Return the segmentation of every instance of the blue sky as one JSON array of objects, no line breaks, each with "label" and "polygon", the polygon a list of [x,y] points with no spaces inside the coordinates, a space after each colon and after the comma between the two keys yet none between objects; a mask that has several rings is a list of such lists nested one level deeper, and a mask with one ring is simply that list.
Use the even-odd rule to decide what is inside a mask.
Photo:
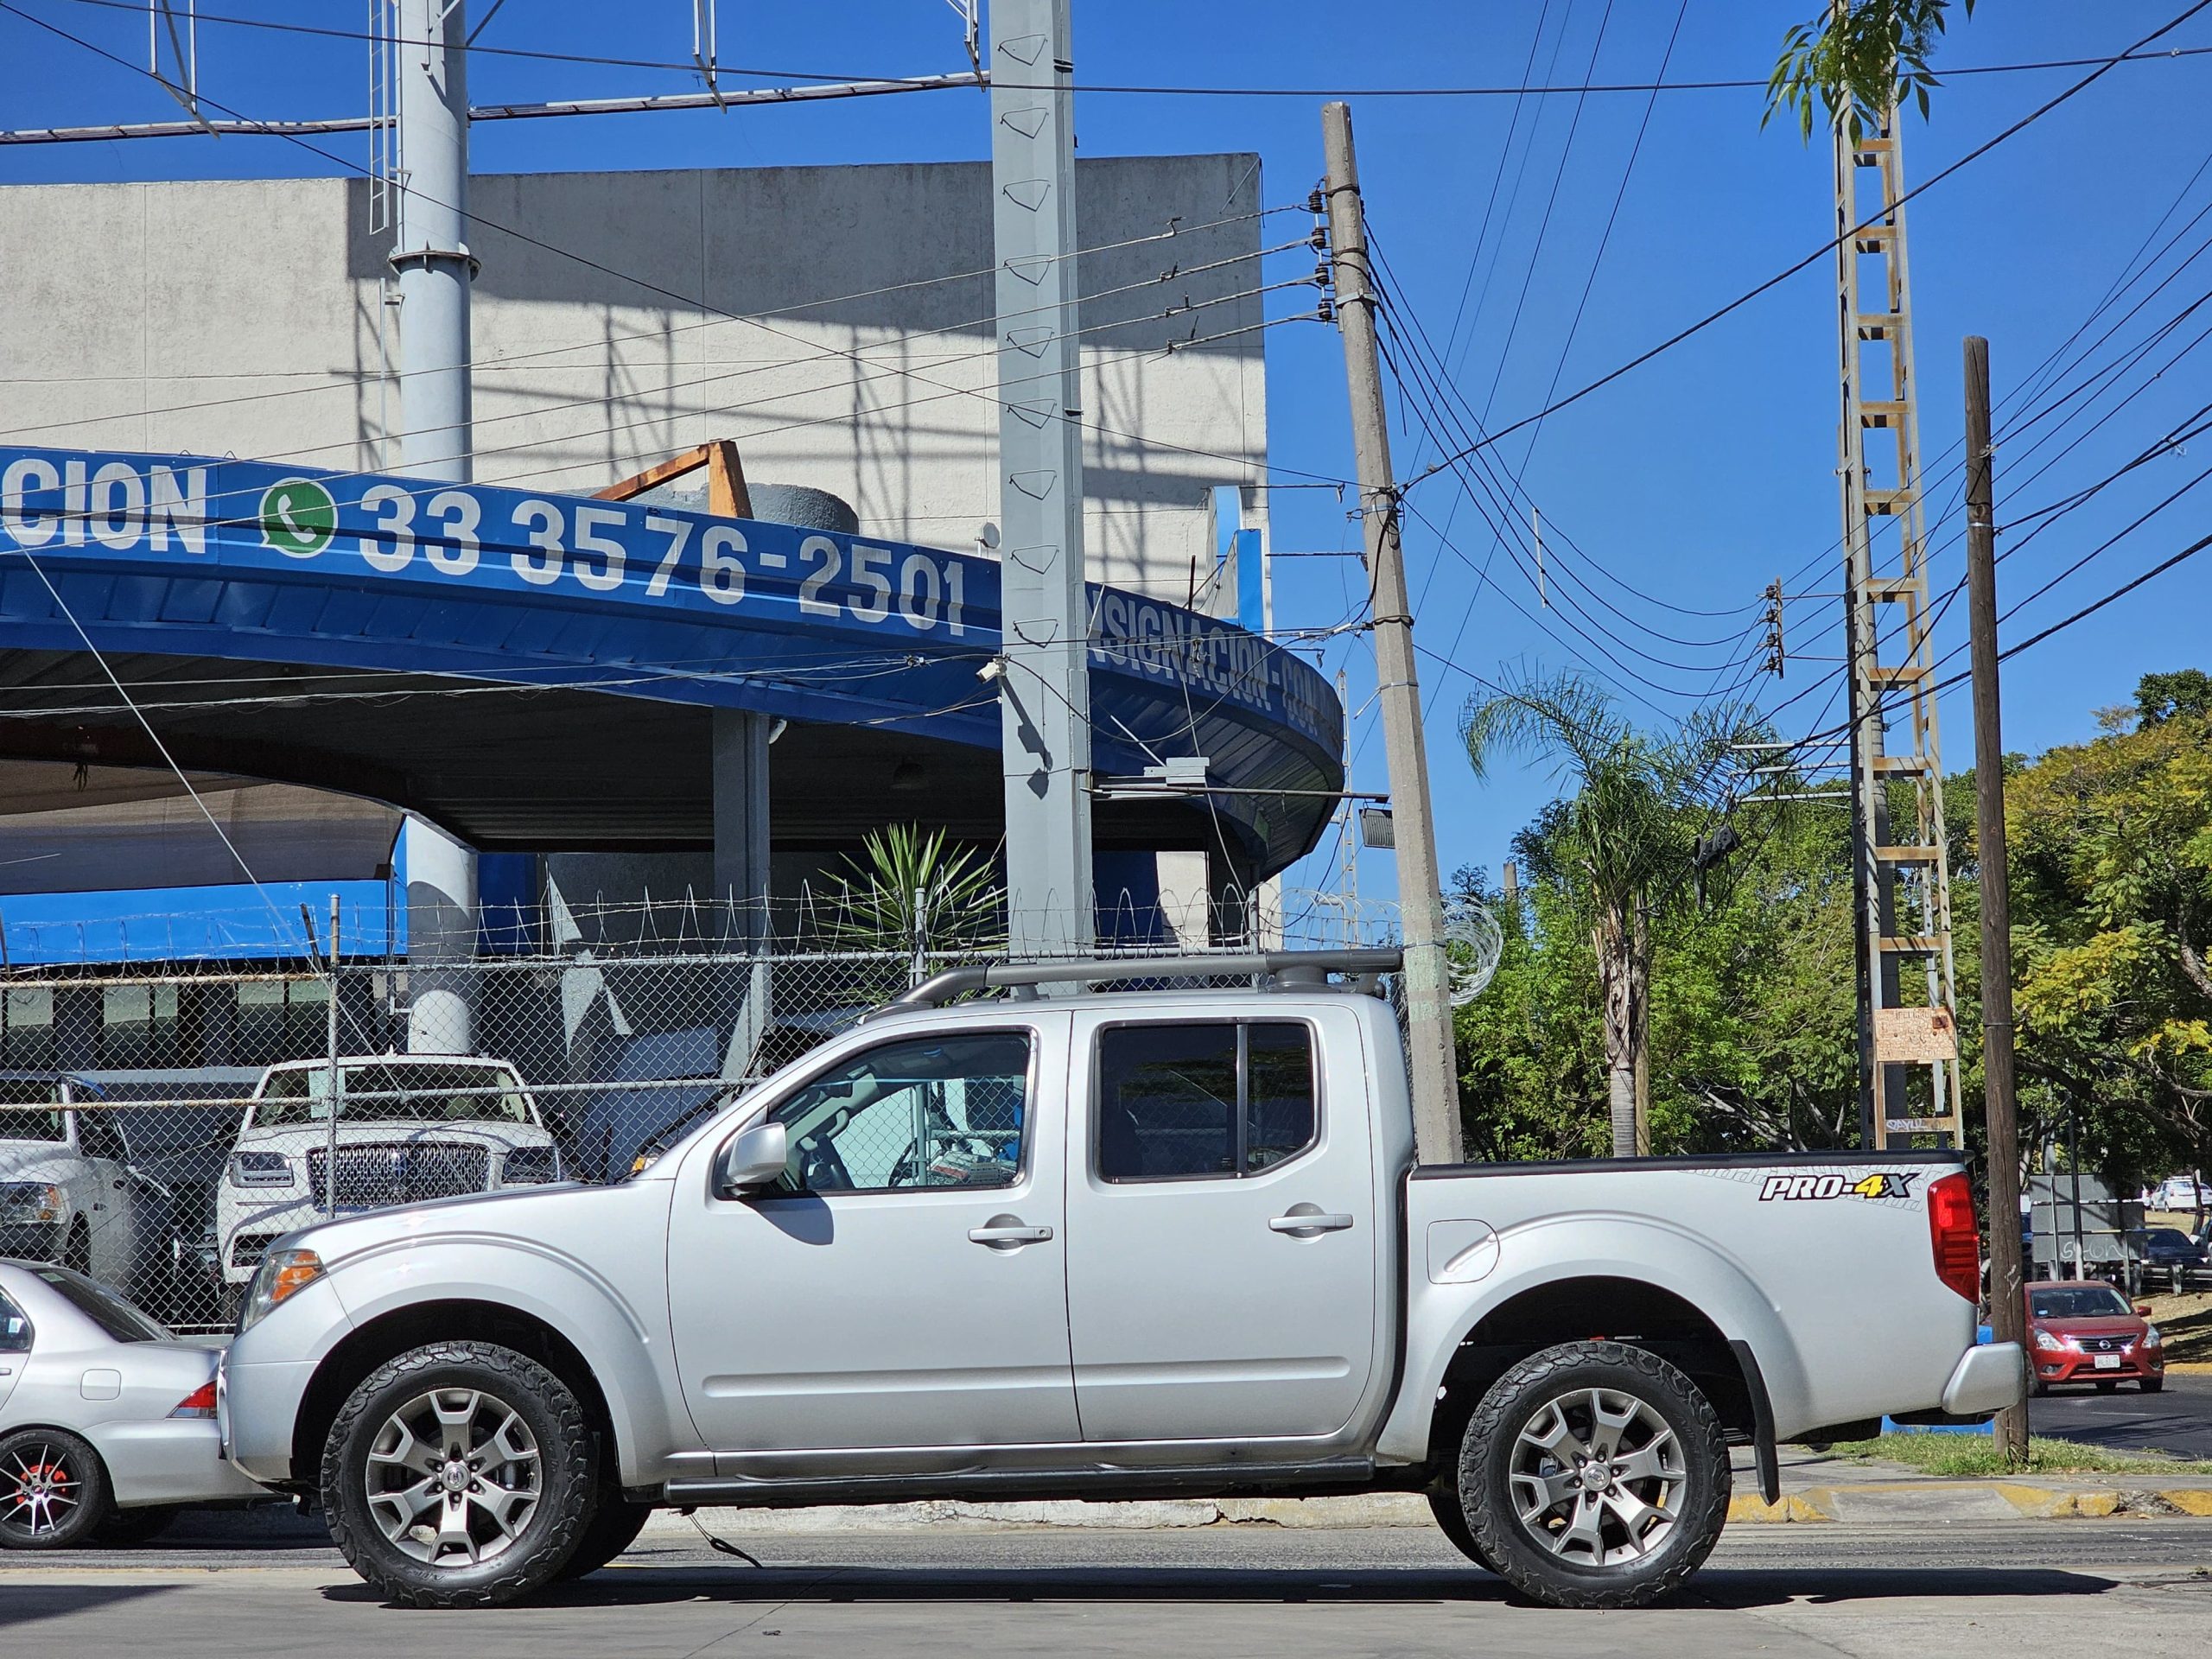
[{"label": "blue sky", "polygon": [[[1825,258],[1675,349],[1498,446],[1499,466],[1544,517],[1550,610],[1448,472],[1419,486],[1407,535],[1445,865],[1498,866],[1510,836],[1554,791],[1542,767],[1507,766],[1478,785],[1459,753],[1456,716],[1475,683],[1509,664],[1592,669],[1642,721],[1671,718],[1736,681],[1764,585],[1789,579],[1788,671],[1742,686],[1793,737],[1837,719],[1837,540],[1833,263]],[[1828,156],[1779,125],[1762,133],[1758,91],[1353,100],[1370,217],[1408,313],[1446,354],[1465,397],[1500,428],[1611,370],[1812,251],[1834,232]],[[2204,404],[2206,355],[2181,353],[2212,315],[2185,316],[2097,402],[2086,396],[2022,429],[2005,420],[2004,401],[2094,313],[2062,391],[2143,342],[2204,294],[2212,258],[2184,263],[2212,232],[2212,186],[2211,55],[2125,66],[1914,201],[1910,212],[1923,433],[1938,593],[1959,579],[1960,338],[1989,336],[1999,402],[2000,524],[2101,479]],[[1348,89],[1447,85],[1650,81],[1676,26],[1677,0],[1382,1],[1346,14],[1313,0],[1123,0],[1076,8],[1079,83]],[[484,124],[474,134],[480,172],[982,158],[988,138],[981,95],[962,92],[729,112]],[[2007,666],[2007,747],[2031,750],[2094,734],[2094,709],[2127,701],[2142,671],[2207,663],[2212,556],[2182,567]],[[952,13],[937,0],[771,8],[724,3],[724,59],[783,74],[912,74],[964,67]],[[1099,94],[1078,99],[1083,154],[1257,149],[1269,204],[1300,201],[1320,171],[1319,99]],[[202,87],[258,118],[356,113],[365,99],[361,43],[202,23]],[[12,127],[164,118],[175,107],[151,84],[0,11]],[[281,140],[232,138],[0,149],[0,182],[266,175],[339,170]],[[1938,67],[2100,56],[2120,49],[2184,6],[1999,0],[1954,30]],[[1271,443],[1277,465],[1335,478],[1351,472],[1338,339],[1316,323],[1287,323],[1268,335]],[[492,20],[481,45],[674,61],[690,53],[690,8],[669,0],[610,10],[577,0],[522,0]],[[2205,469],[2212,436],[2154,460],[2039,534],[1999,569],[2000,604],[2021,599]],[[1926,179],[2069,85],[2080,69],[1957,76],[1905,130],[1908,181]],[[1667,73],[1672,81],[1763,78],[1782,30],[1816,1],[1688,0]],[[2207,493],[2184,496],[2005,624],[2008,642],[2062,617],[2203,534]],[[669,70],[479,55],[470,69],[477,104],[687,89],[696,79]],[[1359,597],[1355,563],[1304,558],[1277,566],[1278,626],[1327,626]],[[1278,550],[1337,549],[1357,534],[1331,490],[1275,495]],[[1325,655],[1351,675],[1357,787],[1384,785],[1364,639],[1351,637]],[[143,50],[144,17],[72,0],[10,0],[128,57]],[[203,11],[359,29],[360,4],[202,0]],[[2181,234],[2153,273],[2099,313],[2113,282],[2170,210],[2152,246]],[[1942,703],[1946,765],[1972,758],[1965,686]],[[1436,458],[1415,420],[1395,437],[1401,477]],[[2212,11],[2160,43],[2212,48]],[[1389,855],[1367,855],[1362,891],[1390,892]],[[1963,644],[1962,604],[1938,625],[1938,652]],[[323,141],[349,162],[363,154],[352,137]]]}]

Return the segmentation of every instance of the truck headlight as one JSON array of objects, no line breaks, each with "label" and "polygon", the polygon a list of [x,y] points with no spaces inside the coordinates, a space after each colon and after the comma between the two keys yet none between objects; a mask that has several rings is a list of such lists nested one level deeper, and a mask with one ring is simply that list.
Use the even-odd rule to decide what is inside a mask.
[{"label": "truck headlight", "polygon": [[560,1180],[558,1156],[554,1147],[521,1147],[506,1153],[501,1166],[501,1184],[508,1186],[552,1183]]},{"label": "truck headlight", "polygon": [[66,1207],[66,1198],[59,1185],[41,1182],[14,1181],[0,1183],[0,1222],[19,1224],[54,1224],[62,1219]]},{"label": "truck headlight", "polygon": [[258,1265],[242,1309],[238,1329],[241,1335],[283,1301],[324,1275],[324,1267],[316,1253],[309,1249],[266,1251]]},{"label": "truck headlight", "polygon": [[289,1158],[280,1153],[246,1150],[234,1153],[229,1163],[228,1176],[231,1184],[238,1187],[289,1187],[295,1184],[296,1168]]}]

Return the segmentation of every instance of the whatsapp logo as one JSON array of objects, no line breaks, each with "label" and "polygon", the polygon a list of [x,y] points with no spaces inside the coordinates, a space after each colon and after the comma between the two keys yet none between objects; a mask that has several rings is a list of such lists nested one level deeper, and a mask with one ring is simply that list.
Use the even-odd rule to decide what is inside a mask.
[{"label": "whatsapp logo", "polygon": [[264,493],[258,514],[264,544],[295,558],[312,558],[321,552],[331,543],[337,526],[337,508],[330,492],[320,482],[308,478],[288,478],[271,484]]}]

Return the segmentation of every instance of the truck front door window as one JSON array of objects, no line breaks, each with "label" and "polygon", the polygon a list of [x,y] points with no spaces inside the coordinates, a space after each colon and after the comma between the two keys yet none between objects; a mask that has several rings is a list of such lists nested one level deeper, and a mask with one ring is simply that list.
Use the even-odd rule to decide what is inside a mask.
[{"label": "truck front door window", "polygon": [[1097,1164],[1100,1178],[1114,1182],[1231,1176],[1263,1170],[1296,1155],[1313,1143],[1316,1127],[1311,1038],[1302,1022],[1128,1025],[1107,1028],[1098,1039]]},{"label": "truck front door window", "polygon": [[791,1159],[779,1187],[789,1193],[860,1192],[950,1186],[984,1188],[1012,1185],[1021,1166],[1030,1057],[1029,1039],[1021,1033],[976,1033],[899,1041],[870,1049],[804,1086],[772,1115],[787,1126]]}]

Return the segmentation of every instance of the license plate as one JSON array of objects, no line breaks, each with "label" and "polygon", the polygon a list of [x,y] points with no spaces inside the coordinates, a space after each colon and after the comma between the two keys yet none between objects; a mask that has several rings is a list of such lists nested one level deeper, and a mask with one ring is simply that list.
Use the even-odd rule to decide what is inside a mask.
[{"label": "license plate", "polygon": [[2122,1357],[2113,1354],[2100,1354],[2094,1357],[2094,1369],[2102,1370],[2120,1369]]}]

